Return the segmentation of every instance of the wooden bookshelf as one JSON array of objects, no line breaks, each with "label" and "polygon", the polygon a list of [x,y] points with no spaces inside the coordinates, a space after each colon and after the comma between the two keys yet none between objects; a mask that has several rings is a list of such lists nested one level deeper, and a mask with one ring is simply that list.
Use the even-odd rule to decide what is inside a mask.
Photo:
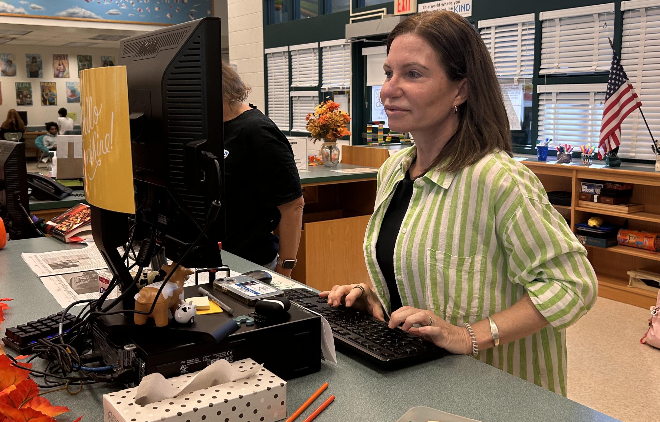
[{"label": "wooden bookshelf", "polygon": [[[573,192],[571,207],[557,205],[553,206],[566,216],[570,212],[571,229],[575,232],[575,224],[585,222],[591,216],[601,216],[607,221],[620,224],[627,219],[631,229],[660,232],[660,173],[654,171],[652,166],[623,165],[620,169],[603,168],[599,169],[576,166],[560,166],[530,160],[521,162],[528,166],[539,178],[547,191],[559,190],[563,186],[561,190]],[[646,308],[656,303],[657,292],[637,288],[629,287],[627,271],[641,269],[660,273],[660,254],[648,251],[625,246],[617,246],[606,248],[587,246],[590,260],[597,274],[599,285],[599,296]],[[605,206],[593,207],[580,205],[579,196],[582,180],[589,180],[631,183],[635,185],[630,203],[644,204],[644,211],[629,213],[621,212],[614,207],[610,208]]]}]

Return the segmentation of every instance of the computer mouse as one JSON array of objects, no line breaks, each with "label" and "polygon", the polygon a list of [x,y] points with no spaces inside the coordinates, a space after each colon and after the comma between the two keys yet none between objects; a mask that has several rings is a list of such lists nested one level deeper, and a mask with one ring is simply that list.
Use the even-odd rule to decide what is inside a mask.
[{"label": "computer mouse", "polygon": [[267,284],[271,284],[272,278],[271,274],[266,271],[262,270],[253,270],[242,274],[242,275],[250,277]]}]

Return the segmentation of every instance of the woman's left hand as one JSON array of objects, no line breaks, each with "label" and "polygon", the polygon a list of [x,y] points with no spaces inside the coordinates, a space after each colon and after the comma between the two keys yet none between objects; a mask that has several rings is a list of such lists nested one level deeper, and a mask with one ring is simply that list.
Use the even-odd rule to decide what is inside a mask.
[{"label": "woman's left hand", "polygon": [[[429,341],[453,354],[470,354],[472,350],[472,343],[470,335],[466,328],[454,326],[438,316],[427,310],[423,310],[407,306],[403,306],[391,314],[389,324],[389,328],[393,329],[402,324],[401,329]],[[412,325],[419,325],[419,328]]]}]

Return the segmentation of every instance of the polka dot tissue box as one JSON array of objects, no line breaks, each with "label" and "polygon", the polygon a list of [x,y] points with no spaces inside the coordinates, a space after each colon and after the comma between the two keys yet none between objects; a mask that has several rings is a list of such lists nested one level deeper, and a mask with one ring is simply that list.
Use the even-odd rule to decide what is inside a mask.
[{"label": "polka dot tissue box", "polygon": [[246,359],[232,363],[220,360],[201,371],[168,379],[159,374],[152,374],[144,378],[138,387],[103,395],[104,422],[197,422],[201,421],[228,422],[273,422],[286,418],[286,382],[250,359]]}]

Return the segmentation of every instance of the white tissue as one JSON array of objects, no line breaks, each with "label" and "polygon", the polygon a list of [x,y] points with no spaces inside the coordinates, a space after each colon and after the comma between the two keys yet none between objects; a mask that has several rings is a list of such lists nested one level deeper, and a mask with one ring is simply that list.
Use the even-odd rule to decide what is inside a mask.
[{"label": "white tissue", "polygon": [[137,389],[135,397],[135,403],[142,406],[152,403],[171,398],[177,397],[214,386],[247,378],[252,376],[262,369],[262,365],[257,365],[251,369],[243,371],[236,367],[232,366],[228,361],[222,359],[217,361],[200,372],[187,383],[183,385],[180,389],[173,386],[161,374],[157,373],[151,374],[143,378]]}]

